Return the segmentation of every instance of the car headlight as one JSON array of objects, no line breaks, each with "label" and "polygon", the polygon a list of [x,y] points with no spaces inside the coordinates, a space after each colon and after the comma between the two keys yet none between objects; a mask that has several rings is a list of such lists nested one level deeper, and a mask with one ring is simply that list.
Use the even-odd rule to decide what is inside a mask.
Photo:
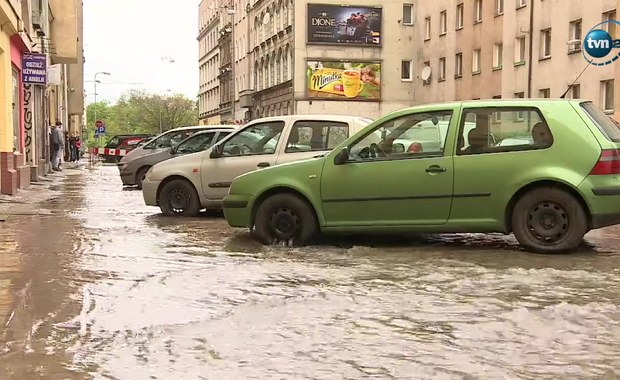
[{"label": "car headlight", "polygon": [[121,168],[121,170],[126,170],[128,166],[128,165],[126,162]]},{"label": "car headlight", "polygon": [[153,172],[153,167],[151,167],[147,172],[145,176],[146,181],[147,180],[150,180],[151,177]]}]

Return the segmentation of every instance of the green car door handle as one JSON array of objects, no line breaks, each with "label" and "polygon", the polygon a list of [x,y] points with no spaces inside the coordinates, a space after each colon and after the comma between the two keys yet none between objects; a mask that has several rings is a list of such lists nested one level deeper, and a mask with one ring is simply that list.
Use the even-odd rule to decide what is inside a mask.
[{"label": "green car door handle", "polygon": [[427,173],[439,173],[446,172],[447,169],[443,167],[441,167],[437,165],[433,165],[429,167],[426,170]]}]

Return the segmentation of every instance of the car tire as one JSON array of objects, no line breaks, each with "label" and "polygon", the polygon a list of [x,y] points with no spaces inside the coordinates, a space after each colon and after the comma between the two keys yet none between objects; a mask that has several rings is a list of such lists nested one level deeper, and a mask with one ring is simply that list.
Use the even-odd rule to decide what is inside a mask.
[{"label": "car tire", "polygon": [[529,251],[537,253],[553,254],[558,253],[567,253],[578,248],[588,230],[587,215],[580,202],[571,194],[561,189],[554,187],[541,187],[528,192],[517,201],[512,211],[512,224],[514,235],[522,246]]},{"label": "car tire", "polygon": [[138,189],[142,189],[142,185],[146,175],[150,168],[151,167],[142,167],[136,172],[135,183],[136,184]]},{"label": "car tire", "polygon": [[197,192],[194,186],[189,181],[180,179],[175,179],[165,184],[161,191],[159,202],[162,213],[167,216],[175,216],[194,217],[198,215],[200,211],[200,200]]},{"label": "car tire", "polygon": [[255,217],[254,228],[251,235],[265,245],[284,242],[291,243],[295,246],[303,246],[311,243],[318,232],[318,224],[313,210],[309,204],[294,194],[284,193],[280,193],[271,196],[262,202],[259,206]]}]

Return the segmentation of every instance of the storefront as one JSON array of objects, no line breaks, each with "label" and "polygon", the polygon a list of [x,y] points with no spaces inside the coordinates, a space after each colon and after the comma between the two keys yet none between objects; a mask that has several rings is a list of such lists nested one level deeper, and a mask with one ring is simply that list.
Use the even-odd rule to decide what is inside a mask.
[{"label": "storefront", "polygon": [[21,76],[22,67],[21,58],[22,52],[27,50],[20,35],[16,34],[10,38],[11,45],[10,46],[12,71],[12,101],[11,105],[12,109],[12,121],[13,133],[12,142],[13,152],[18,153],[23,152],[24,130],[24,118],[23,95],[23,86]]}]

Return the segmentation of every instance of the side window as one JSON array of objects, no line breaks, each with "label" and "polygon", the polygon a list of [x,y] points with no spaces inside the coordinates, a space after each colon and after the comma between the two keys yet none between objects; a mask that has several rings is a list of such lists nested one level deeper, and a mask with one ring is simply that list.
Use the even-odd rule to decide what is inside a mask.
[{"label": "side window", "polygon": [[211,144],[214,137],[215,133],[211,132],[212,133],[203,133],[195,135],[191,138],[186,140],[179,144],[177,149],[177,153],[193,153],[202,151],[207,149]]},{"label": "side window", "polygon": [[223,149],[222,154],[225,156],[242,156],[251,155],[274,154],[278,143],[285,125],[284,121],[274,121],[250,126],[240,131],[223,143]]},{"label": "side window", "polygon": [[443,156],[445,142],[453,112],[452,110],[437,111],[416,113],[395,118],[380,125],[360,140],[350,146],[349,159],[353,161],[359,161],[389,159],[402,159],[419,158]]},{"label": "side window", "polygon": [[175,140],[181,137],[181,132],[170,132],[172,133],[168,133],[161,136],[155,140],[153,142],[155,148],[168,148],[172,147],[173,140]]},{"label": "side window", "polygon": [[457,155],[464,155],[506,152],[549,148],[553,143],[553,137],[550,129],[539,110],[529,107],[499,107],[491,108],[467,109],[463,111],[463,117],[464,123],[461,125],[457,147]]},{"label": "side window", "polygon": [[218,142],[225,138],[226,136],[230,135],[231,132],[227,131],[226,132],[222,131],[223,132],[219,132],[216,142]]},{"label": "side window", "polygon": [[293,125],[289,135],[285,151],[287,153],[330,150],[334,148],[349,137],[349,126],[347,123],[326,121],[298,121]]}]

